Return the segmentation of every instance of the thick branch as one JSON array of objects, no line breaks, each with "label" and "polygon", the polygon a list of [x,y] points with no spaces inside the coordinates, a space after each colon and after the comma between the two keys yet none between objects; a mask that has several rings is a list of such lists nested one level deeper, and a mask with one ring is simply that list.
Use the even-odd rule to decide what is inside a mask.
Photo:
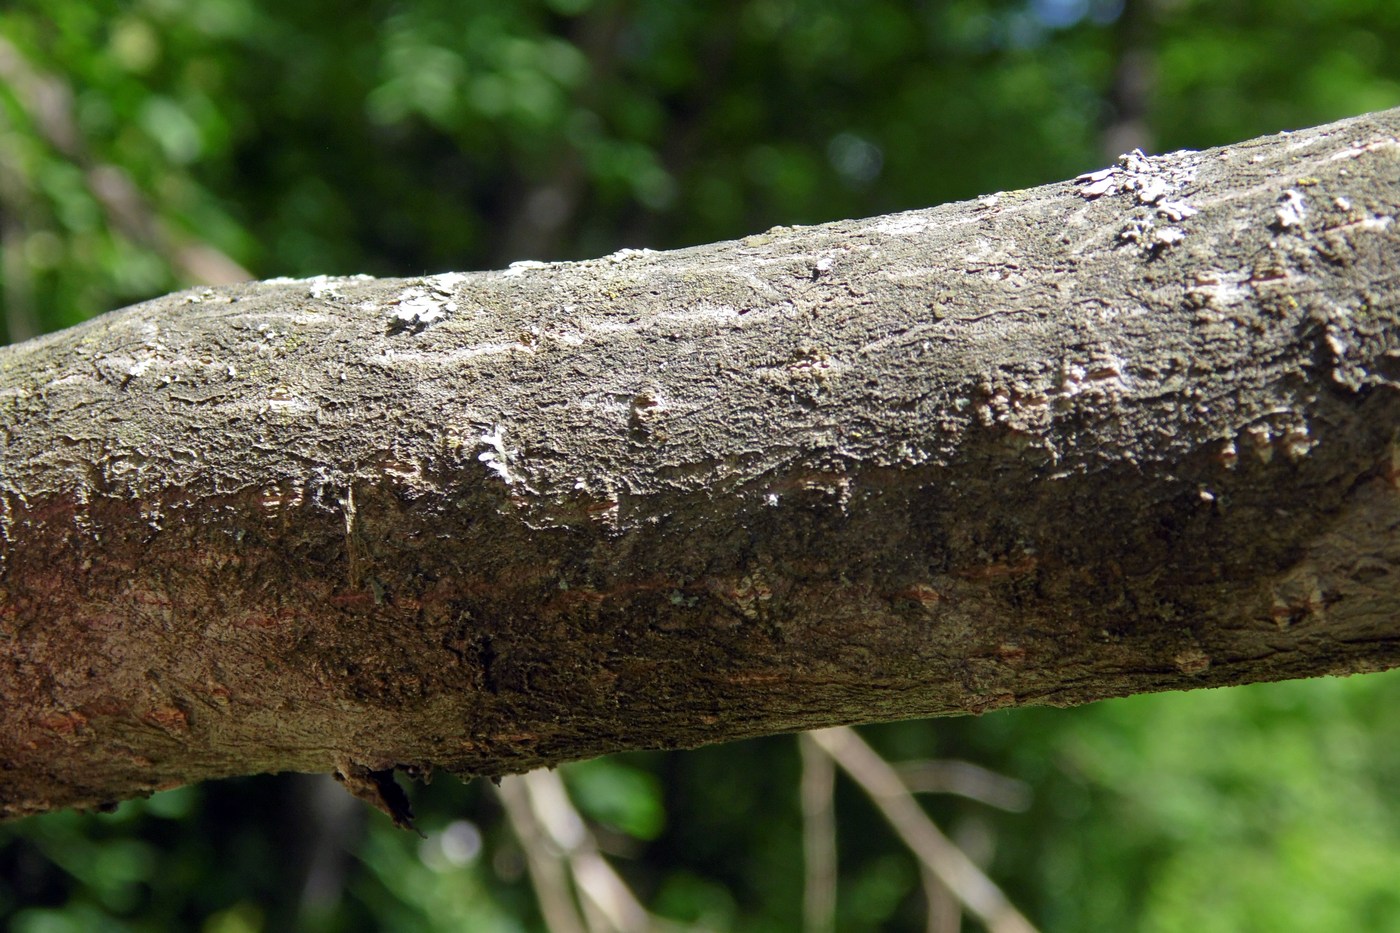
[{"label": "thick branch", "polygon": [[766,234],[667,254],[625,251],[596,261],[413,280],[282,280],[174,295],[0,352],[0,812],[10,817],[66,805],[90,806],[201,778],[274,770],[429,768],[493,775],[626,748],[678,747],[839,723],[1087,701],[1134,692],[1377,669],[1400,662],[1397,426],[1400,110],[1209,152],[1126,159],[1112,173],[920,212]]}]

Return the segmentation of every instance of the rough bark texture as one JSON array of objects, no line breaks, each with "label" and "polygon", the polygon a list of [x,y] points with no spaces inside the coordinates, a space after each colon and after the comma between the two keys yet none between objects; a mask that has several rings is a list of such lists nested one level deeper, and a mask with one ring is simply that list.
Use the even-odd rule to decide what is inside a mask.
[{"label": "rough bark texture", "polygon": [[764,234],[667,254],[628,250],[595,261],[412,280],[283,280],[172,295],[0,353],[0,815],[95,805],[202,778],[276,770],[335,771],[364,783],[389,767],[494,775],[622,749],[686,746],[837,723],[973,712],[1023,704],[1075,704],[1126,693],[1379,669],[1400,663],[1400,392],[1400,229],[1400,110],[1208,152],[1125,158],[1111,173],[924,211]]}]

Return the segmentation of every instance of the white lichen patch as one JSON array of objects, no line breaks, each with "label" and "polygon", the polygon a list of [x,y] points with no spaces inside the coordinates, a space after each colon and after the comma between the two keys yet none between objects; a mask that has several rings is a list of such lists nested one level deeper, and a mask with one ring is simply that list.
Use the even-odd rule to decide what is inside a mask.
[{"label": "white lichen patch", "polygon": [[1169,225],[1178,224],[1199,212],[1183,199],[1171,199],[1171,195],[1194,180],[1198,158],[1193,152],[1174,153],[1172,157],[1150,158],[1139,149],[1119,157],[1117,165],[1080,175],[1075,179],[1081,197],[1088,200],[1128,193],[1139,210],[1120,230],[1119,240],[1136,245],[1147,256],[1183,242],[1188,234],[1183,228]]},{"label": "white lichen patch", "polygon": [[1186,235],[1184,231],[1178,227],[1169,226],[1165,227],[1156,228],[1154,232],[1154,243],[1162,247],[1175,245],[1183,241]]},{"label": "white lichen patch", "polygon": [[229,296],[221,295],[211,288],[206,287],[198,290],[192,290],[186,293],[183,299],[185,304],[199,304],[207,301],[216,300],[221,300],[227,303],[230,299]]},{"label": "white lichen patch", "polygon": [[303,284],[313,287],[327,284],[372,281],[374,277],[364,274],[358,274],[347,276],[331,276],[323,274],[311,277],[277,277],[265,280],[265,284]]},{"label": "white lichen patch", "polygon": [[[443,319],[457,310],[457,304],[452,297],[453,292],[447,287],[435,283],[429,278],[424,284],[409,287],[388,303],[387,310],[394,322],[402,326],[422,327]],[[447,276],[433,277],[440,280]]]},{"label": "white lichen patch", "polygon": [[1301,225],[1307,216],[1308,208],[1304,195],[1296,189],[1290,189],[1285,191],[1275,209],[1274,227],[1284,230]]},{"label": "white lichen patch", "polygon": [[1165,197],[1167,193],[1194,178],[1194,165],[1165,164],[1161,158],[1155,161],[1139,149],[1120,155],[1115,166],[1078,175],[1074,181],[1081,187],[1079,192],[1087,201],[1124,192],[1134,194],[1139,203],[1153,204]]},{"label": "white lichen patch", "polygon": [[1164,201],[1157,204],[1157,214],[1170,222],[1178,222],[1199,213],[1199,211],[1183,201]]},{"label": "white lichen patch", "polygon": [[151,368],[156,365],[157,361],[154,357],[148,357],[132,364],[125,370],[125,375],[132,379],[138,379],[146,375]]},{"label": "white lichen patch", "polygon": [[1134,244],[1145,254],[1150,255],[1180,243],[1187,237],[1185,231],[1175,226],[1158,226],[1154,218],[1150,216],[1131,218],[1119,232],[1119,239],[1124,242]]},{"label": "white lichen patch", "polygon": [[1367,142],[1357,141],[1350,147],[1333,154],[1329,157],[1329,161],[1336,161],[1346,159],[1354,159],[1369,152],[1395,147],[1400,144],[1400,140],[1390,137],[1384,137]]},{"label": "white lichen patch", "polygon": [[323,300],[337,300],[344,297],[340,292],[334,283],[327,282],[317,282],[311,285],[309,289],[309,296],[314,299]]},{"label": "white lichen patch", "polygon": [[1082,174],[1076,177],[1075,183],[1083,186],[1078,193],[1087,200],[1093,200],[1106,195],[1118,193],[1118,183],[1115,177],[1118,171],[1115,166]]},{"label": "white lichen patch", "polygon": [[[907,211],[883,217],[874,227],[877,232],[889,235],[900,236],[906,236],[918,234],[925,231],[931,226],[927,211]],[[997,196],[988,196],[994,198]]]},{"label": "white lichen patch", "polygon": [[447,272],[429,276],[424,279],[424,283],[434,290],[446,296],[453,296],[458,285],[470,278],[470,274],[458,272]]},{"label": "white lichen patch", "polygon": [[1230,308],[1251,298],[1253,291],[1247,285],[1249,272],[1229,272],[1218,270],[1204,270],[1196,273],[1186,292],[1195,299],[1199,305],[1217,308]]},{"label": "white lichen patch", "polygon": [[338,300],[344,297],[338,289],[348,283],[367,281],[372,280],[371,276],[361,274],[347,277],[337,277],[322,275],[306,280],[310,298],[322,300]]},{"label": "white lichen patch", "polygon": [[1140,204],[1149,205],[1155,204],[1162,200],[1168,192],[1169,188],[1166,180],[1159,176],[1154,176],[1142,181],[1135,191],[1136,198]]},{"label": "white lichen patch", "polygon": [[529,272],[548,268],[557,264],[535,260],[519,260],[511,263],[502,274],[508,278],[514,278],[522,276]]},{"label": "white lichen patch", "polygon": [[519,482],[519,477],[513,474],[510,466],[511,462],[518,454],[518,450],[508,449],[505,442],[505,428],[497,423],[492,431],[483,433],[477,440],[488,449],[478,454],[478,460],[509,485]]},{"label": "white lichen patch", "polygon": [[622,264],[631,260],[657,255],[658,251],[648,248],[637,249],[633,248],[624,248],[602,257],[600,261],[616,264]]}]

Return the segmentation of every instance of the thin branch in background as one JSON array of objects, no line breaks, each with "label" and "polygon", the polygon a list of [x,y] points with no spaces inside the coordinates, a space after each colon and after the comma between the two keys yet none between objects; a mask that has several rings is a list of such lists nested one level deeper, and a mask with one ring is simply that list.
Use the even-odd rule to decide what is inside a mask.
[{"label": "thin branch in background", "polygon": [[[701,153],[708,153],[706,134],[714,131],[715,104],[723,98],[723,80],[730,72],[740,34],[738,30],[726,28],[711,31],[693,51],[698,73],[696,80],[676,99],[665,102],[668,113],[665,138],[658,148],[659,163],[673,179],[679,180],[694,168]],[[630,242],[648,242],[657,239],[656,229],[663,212],[646,210],[635,212],[624,239]],[[737,17],[742,14],[742,3],[731,0],[727,5],[732,16]]]},{"label": "thin branch in background", "polygon": [[[1031,788],[1025,782],[1003,775],[969,762],[945,759],[906,761],[894,765],[899,777],[911,792],[953,794],[1010,812],[1023,812],[1029,808],[1031,801]],[[922,884],[927,905],[927,933],[957,933],[961,928],[962,908],[957,899],[927,866],[921,866]],[[962,849],[982,868],[987,862],[963,844]]]},{"label": "thin branch in background", "polygon": [[[28,230],[25,216],[30,210],[29,185],[19,169],[24,164],[13,141],[19,134],[4,111],[0,108],[0,277],[3,281],[2,301],[6,328],[5,339],[11,343],[17,343],[37,335],[40,331],[33,303],[32,279],[25,255]],[[51,94],[44,85],[31,86],[25,83],[23,74],[12,74],[9,56],[12,48],[0,40],[0,77],[10,85],[12,92],[22,99],[27,96],[38,104],[48,100]],[[51,107],[43,107],[30,117],[40,124]],[[66,129],[57,126],[52,132],[62,134]]]},{"label": "thin branch in background", "polygon": [[27,205],[23,187],[5,165],[13,164],[6,147],[0,147],[0,301],[3,307],[6,340],[11,343],[17,343],[37,335],[40,331],[33,300],[32,279],[25,255],[27,232],[21,214]]},{"label": "thin branch in background", "polygon": [[[531,180],[518,205],[506,224],[497,258],[501,265],[520,259],[557,259],[567,227],[573,223],[591,184],[584,154],[576,143],[563,136],[556,136],[548,170]],[[575,18],[568,39],[588,63],[588,77],[570,103],[577,114],[591,116],[600,110],[603,91],[615,78],[621,35],[628,21],[627,4],[597,6]]]},{"label": "thin branch in background", "polygon": [[584,922],[577,911],[560,851],[551,846],[549,835],[535,815],[528,788],[523,778],[514,776],[503,779],[495,791],[503,805],[508,822],[526,857],[526,863],[546,925],[552,933],[585,933]]},{"label": "thin branch in background", "polygon": [[837,856],[834,787],[835,768],[831,757],[820,749],[807,734],[799,735],[799,747],[802,765],[800,791],[803,822],[804,878],[804,929],[809,933],[831,933],[835,928],[835,918],[837,883]]},{"label": "thin branch in background", "polygon": [[1107,123],[1100,132],[1102,153],[1110,159],[1136,148],[1152,151],[1154,142],[1150,118],[1157,66],[1155,53],[1158,12],[1158,0],[1125,0],[1110,34],[1113,42],[1113,68],[1111,82],[1105,93]]},{"label": "thin branch in background", "polygon": [[297,824],[293,862],[301,876],[295,912],[300,927],[312,926],[314,921],[328,914],[344,899],[355,842],[362,832],[369,811],[327,774],[295,774],[287,786],[291,796],[288,806],[291,817]]},{"label": "thin branch in background", "polygon": [[613,931],[628,933],[650,929],[650,919],[645,909],[599,852],[596,841],[570,800],[562,780],[556,771],[538,770],[523,776],[537,817],[552,835],[552,840],[566,858],[587,914],[602,914],[589,926],[596,931]]},{"label": "thin branch in background", "polygon": [[913,793],[932,793],[955,794],[1009,812],[1025,812],[1032,802],[1030,787],[1025,782],[1002,775],[973,763],[955,760],[921,760],[903,762],[894,766],[904,785]]},{"label": "thin branch in background", "polygon": [[[506,807],[508,817],[526,853],[532,877],[552,932],[559,933],[585,927],[591,933],[644,933],[658,925],[599,851],[597,843],[570,799],[563,781],[555,771],[539,770],[528,774],[503,779],[498,793]],[[572,926],[555,926],[545,905],[546,899],[565,902]],[[582,919],[575,907],[573,891],[577,893]],[[527,811],[517,815],[511,807],[520,807]],[[537,860],[542,871],[535,871]],[[572,890],[567,875],[572,877]]]},{"label": "thin branch in background", "polygon": [[927,865],[921,864],[920,869],[921,880],[927,907],[927,915],[926,929],[927,933],[959,933],[961,928],[962,912],[961,904],[949,889]]},{"label": "thin branch in background", "polygon": [[966,909],[979,919],[993,933],[1034,933],[1034,926],[1014,908],[1001,890],[953,843],[937,828],[904,785],[895,769],[849,728],[839,727],[809,733],[812,741],[825,752],[862,787],[906,845],[953,893]]},{"label": "thin branch in background", "polygon": [[103,209],[108,225],[116,232],[162,257],[179,277],[192,284],[215,285],[246,281],[254,276],[215,247],[182,231],[173,231],[123,168],[96,160],[87,148],[74,115],[74,95],[67,83],[34,67],[14,45],[0,36],[0,80],[7,84],[42,138],[60,154],[83,169],[89,192]]}]

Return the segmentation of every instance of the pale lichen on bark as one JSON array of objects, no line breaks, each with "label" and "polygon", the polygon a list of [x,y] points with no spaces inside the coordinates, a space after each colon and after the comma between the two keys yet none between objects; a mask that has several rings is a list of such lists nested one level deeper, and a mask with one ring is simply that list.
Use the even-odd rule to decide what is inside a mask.
[{"label": "pale lichen on bark", "polygon": [[177,294],[0,352],[0,814],[88,806],[205,777],[290,768],[376,776],[399,766],[492,775],[623,748],[674,747],[841,722],[1078,702],[1138,691],[1381,668],[1396,663],[1397,404],[1400,114],[1393,112],[1207,152],[1141,156],[1066,183],[881,218],[795,228],[669,253],[630,249],[598,260],[401,280],[282,280]]}]

